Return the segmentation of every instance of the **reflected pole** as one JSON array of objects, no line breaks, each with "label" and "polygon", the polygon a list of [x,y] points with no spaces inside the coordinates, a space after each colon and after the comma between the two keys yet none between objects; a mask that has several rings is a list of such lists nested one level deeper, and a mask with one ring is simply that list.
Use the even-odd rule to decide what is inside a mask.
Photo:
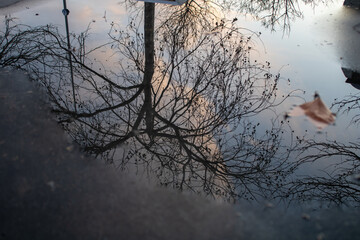
[{"label": "reflected pole", "polygon": [[63,0],[63,8],[62,12],[65,18],[65,23],[67,39],[68,54],[69,66],[70,64],[71,81],[73,93],[74,109],[75,113],[77,112],[76,105],[75,90],[74,85],[73,68],[71,56],[71,50],[70,39],[68,21],[68,16],[70,12],[67,8],[66,4],[66,0]]}]

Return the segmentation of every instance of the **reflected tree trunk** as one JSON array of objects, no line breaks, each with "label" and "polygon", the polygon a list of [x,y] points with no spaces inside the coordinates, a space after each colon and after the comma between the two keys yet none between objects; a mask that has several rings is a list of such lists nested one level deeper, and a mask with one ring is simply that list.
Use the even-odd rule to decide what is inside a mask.
[{"label": "reflected tree trunk", "polygon": [[155,8],[155,4],[146,2],[144,4],[145,11],[144,9],[144,18],[145,48],[145,66],[143,82],[144,88],[144,103],[143,108],[146,113],[146,130],[151,139],[153,129],[154,116],[152,108],[152,88],[151,83],[154,72],[154,24]]}]

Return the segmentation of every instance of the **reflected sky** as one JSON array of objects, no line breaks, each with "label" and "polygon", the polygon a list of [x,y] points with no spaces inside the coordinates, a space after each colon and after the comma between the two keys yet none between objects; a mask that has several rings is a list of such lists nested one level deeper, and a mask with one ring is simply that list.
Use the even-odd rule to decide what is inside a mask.
[{"label": "reflected sky", "polygon": [[[291,29],[289,33],[284,33],[281,28],[274,32],[269,31],[263,28],[259,22],[253,21],[249,21],[249,16],[242,22],[247,28],[262,32],[261,38],[263,41],[266,54],[259,53],[259,58],[270,61],[275,71],[279,70],[283,78],[290,78],[291,82],[290,88],[297,88],[302,89],[307,92],[302,96],[305,99],[294,99],[294,102],[282,105],[288,108],[293,104],[300,104],[306,101],[312,100],[314,92],[318,91],[327,105],[331,106],[335,98],[342,98],[350,94],[356,94],[358,91],[349,85],[345,84],[346,79],[342,72],[341,67],[346,66],[353,68],[359,67],[360,58],[358,43],[360,38],[360,34],[353,30],[353,26],[360,22],[360,12],[343,7],[341,0],[330,4],[326,7],[321,5],[315,8],[308,6],[300,6],[304,11],[304,19],[297,19],[291,25]],[[331,136],[342,139],[357,138],[357,126],[349,126],[349,116],[340,115],[336,122],[336,126],[324,129]],[[303,129],[316,132],[316,129],[302,119],[296,119],[291,121],[294,128],[300,131]]]}]

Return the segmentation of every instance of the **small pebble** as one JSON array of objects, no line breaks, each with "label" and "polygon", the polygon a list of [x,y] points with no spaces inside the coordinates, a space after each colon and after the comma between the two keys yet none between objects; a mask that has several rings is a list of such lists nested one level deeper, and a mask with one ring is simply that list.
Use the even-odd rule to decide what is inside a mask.
[{"label": "small pebble", "polygon": [[310,215],[309,215],[305,213],[303,213],[301,217],[303,217],[301,218],[307,221],[311,220],[310,219]]},{"label": "small pebble", "polygon": [[50,181],[46,183],[49,187],[50,187],[51,191],[55,191],[56,185],[55,187],[55,182],[54,181]]},{"label": "small pebble", "polygon": [[70,152],[73,151],[74,147],[73,145],[70,145],[66,147],[66,150]]},{"label": "small pebble", "polygon": [[272,208],[275,206],[271,203],[267,202],[266,204],[265,202],[265,207],[268,208]]},{"label": "small pebble", "polygon": [[319,233],[316,238],[316,240],[324,240],[325,238],[325,234],[323,233]]}]

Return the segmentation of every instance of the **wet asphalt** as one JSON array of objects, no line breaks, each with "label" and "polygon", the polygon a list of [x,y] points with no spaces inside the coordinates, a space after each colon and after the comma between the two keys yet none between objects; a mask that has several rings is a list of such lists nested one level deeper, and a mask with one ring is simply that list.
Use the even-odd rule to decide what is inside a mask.
[{"label": "wet asphalt", "polygon": [[0,190],[0,239],[229,239],[233,237],[234,217],[230,206],[216,203],[194,196],[183,194],[170,190],[151,186],[129,176],[125,176],[114,168],[83,154],[66,136],[56,123],[51,113],[44,94],[21,72],[12,72],[2,69],[0,73]]},{"label": "wet asphalt", "polygon": [[23,72],[0,69],[0,239],[145,239],[225,239],[312,239],[316,240],[339,239],[360,239],[360,209],[331,209],[312,211],[311,209],[285,212],[276,208],[263,207],[240,204],[233,206],[208,200],[201,197],[154,186],[124,173],[85,154],[71,141],[57,124],[51,111],[45,94]]}]

